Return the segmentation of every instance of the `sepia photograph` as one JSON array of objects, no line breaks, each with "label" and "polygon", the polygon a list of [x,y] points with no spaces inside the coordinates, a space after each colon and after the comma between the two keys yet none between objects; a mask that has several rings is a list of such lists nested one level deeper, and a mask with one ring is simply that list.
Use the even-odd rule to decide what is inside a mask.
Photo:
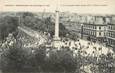
[{"label": "sepia photograph", "polygon": [[[74,1],[69,2],[71,1],[70,0],[66,1],[59,0],[56,2],[49,0],[51,2],[46,3],[44,2],[40,4],[36,2],[37,3],[33,2],[35,4],[29,3],[31,4],[26,3],[26,1],[20,3],[16,2],[15,5],[11,2],[7,3],[2,1],[0,3],[4,3],[0,6],[1,7],[0,14],[0,73],[115,73],[115,14],[114,3],[99,2],[99,3],[93,0],[95,4],[90,2],[88,3],[84,2],[80,3],[82,1],[78,0],[80,2]],[[52,3],[51,5],[48,3]]]}]

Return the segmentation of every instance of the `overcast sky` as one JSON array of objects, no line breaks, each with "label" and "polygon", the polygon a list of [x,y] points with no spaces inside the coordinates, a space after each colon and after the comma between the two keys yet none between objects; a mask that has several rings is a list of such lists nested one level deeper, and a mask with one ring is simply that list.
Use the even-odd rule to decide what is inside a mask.
[{"label": "overcast sky", "polygon": [[58,6],[58,9],[62,12],[71,12],[80,13],[84,13],[99,14],[115,14],[115,0],[0,0],[0,11],[23,11],[38,12],[54,12]]}]

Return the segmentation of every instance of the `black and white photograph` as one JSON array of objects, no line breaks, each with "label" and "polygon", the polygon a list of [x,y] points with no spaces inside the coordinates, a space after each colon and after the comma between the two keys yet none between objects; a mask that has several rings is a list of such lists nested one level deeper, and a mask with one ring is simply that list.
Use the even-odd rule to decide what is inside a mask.
[{"label": "black and white photograph", "polygon": [[[77,5],[64,3],[60,4],[55,2],[55,5],[53,9],[47,9],[47,7],[40,9],[42,8],[38,8],[38,10],[42,9],[39,11],[36,10],[38,6],[44,7],[45,6],[51,6],[46,3],[46,5],[31,5],[33,4],[27,5],[16,5],[19,6],[24,7],[24,9],[29,9],[29,6],[31,6],[30,10],[21,11],[19,7],[17,7],[17,11],[11,11],[9,7],[14,7],[14,5],[12,4],[6,4],[6,10],[9,10],[9,11],[0,11],[0,73],[115,73],[115,15],[114,8],[112,11],[112,8],[105,4],[81,4],[79,3],[75,4]],[[31,10],[33,7],[34,11]],[[69,3],[75,3],[73,2],[75,1],[71,2]]]}]

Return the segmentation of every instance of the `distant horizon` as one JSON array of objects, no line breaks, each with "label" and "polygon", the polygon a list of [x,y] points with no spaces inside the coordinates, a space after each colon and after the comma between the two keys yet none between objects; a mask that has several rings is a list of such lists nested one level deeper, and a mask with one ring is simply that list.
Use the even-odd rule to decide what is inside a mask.
[{"label": "distant horizon", "polygon": [[[62,13],[74,14],[83,15],[92,15],[96,16],[94,15],[103,16],[109,16],[107,15],[111,16],[115,16],[115,14],[101,14],[97,13],[99,14],[89,13],[82,13],[70,12],[59,12]],[[54,14],[56,12],[45,12],[37,11],[39,12],[26,11],[4,11],[0,12],[1,13],[21,13],[28,12],[37,14],[38,13],[53,13]]]}]

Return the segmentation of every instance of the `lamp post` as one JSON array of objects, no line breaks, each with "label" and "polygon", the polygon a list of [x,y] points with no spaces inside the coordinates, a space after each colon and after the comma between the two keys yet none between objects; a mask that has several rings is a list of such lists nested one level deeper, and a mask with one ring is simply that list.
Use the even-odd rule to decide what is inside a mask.
[{"label": "lamp post", "polygon": [[83,39],[83,24],[81,24],[81,39]]}]

